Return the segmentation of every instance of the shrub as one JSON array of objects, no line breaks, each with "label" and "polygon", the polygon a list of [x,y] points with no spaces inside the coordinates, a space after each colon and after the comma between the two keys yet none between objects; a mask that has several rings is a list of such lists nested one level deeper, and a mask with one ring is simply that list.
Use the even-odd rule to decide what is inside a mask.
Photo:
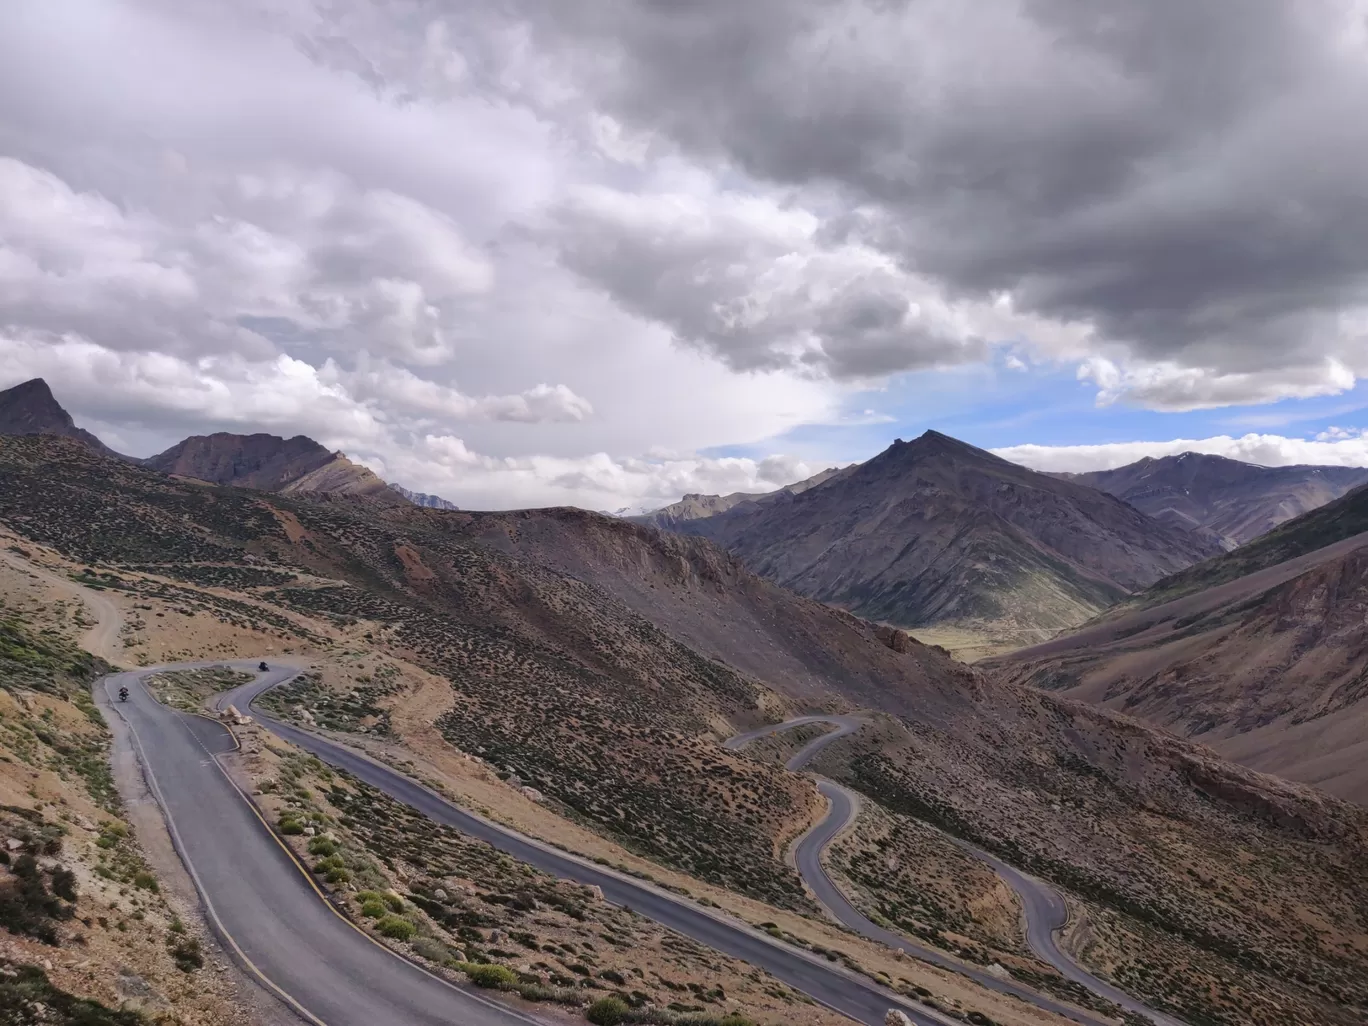
[{"label": "shrub", "polygon": [[398,913],[404,911],[405,907],[405,902],[400,896],[391,892],[380,896],[393,912]]},{"label": "shrub", "polygon": [[325,878],[327,882],[334,885],[347,882],[351,879],[351,872],[347,869],[343,867],[334,867],[328,871]]},{"label": "shrub", "polygon": [[336,855],[340,848],[337,842],[330,838],[322,836],[316,836],[309,842],[308,851],[312,854],[325,857],[330,857]]},{"label": "shrub", "polygon": [[155,877],[149,871],[139,871],[133,877],[132,882],[136,887],[154,892],[159,892],[159,886]]},{"label": "shrub", "polygon": [[416,928],[413,923],[396,915],[389,914],[382,917],[376,924],[377,931],[386,937],[402,941],[408,941],[416,934]]},{"label": "shrub", "polygon": [[75,909],[49,892],[44,876],[32,855],[24,854],[13,860],[11,868],[14,877],[0,882],[0,926],[14,933],[31,936],[49,945],[56,945],[59,939],[53,922],[72,919]]},{"label": "shrub", "polygon": [[204,958],[201,943],[197,938],[189,937],[181,937],[168,947],[173,960],[180,970],[187,973],[200,969],[204,964]]},{"label": "shrub", "polygon": [[77,900],[76,876],[72,871],[64,867],[59,867],[50,872],[50,888],[53,894],[65,900],[73,902]]},{"label": "shrub", "polygon": [[450,949],[444,944],[434,939],[426,937],[419,937],[412,941],[411,946],[415,954],[440,965],[446,963],[451,956]]},{"label": "shrub", "polygon": [[365,917],[378,919],[386,915],[386,906],[378,899],[373,899],[362,902],[361,913]]},{"label": "shrub", "polygon": [[288,835],[299,835],[303,833],[304,827],[297,819],[290,817],[282,816],[278,823],[278,828],[281,834]]},{"label": "shrub", "polygon": [[585,1015],[589,1022],[597,1026],[618,1026],[628,1020],[630,1013],[629,1006],[618,996],[608,996],[599,999],[590,1004],[586,1010]]},{"label": "shrub", "polygon": [[465,967],[464,971],[473,984],[482,988],[497,989],[511,988],[518,984],[519,978],[515,972],[505,966],[494,964],[470,965]]}]

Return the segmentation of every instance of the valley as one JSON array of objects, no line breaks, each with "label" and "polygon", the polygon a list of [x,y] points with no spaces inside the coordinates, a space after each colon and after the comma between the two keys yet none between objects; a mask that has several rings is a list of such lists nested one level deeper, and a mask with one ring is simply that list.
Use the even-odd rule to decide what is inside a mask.
[{"label": "valley", "polygon": [[[871,726],[822,748],[812,768],[868,798],[852,838],[910,854],[894,873],[857,869],[856,848],[832,850],[854,902],[971,966],[998,966],[1034,991],[1116,1014],[1038,957],[1009,926],[1017,915],[994,873],[963,892],[944,887],[968,842],[1061,888],[1072,911],[1060,944],[1093,971],[1180,1021],[1272,1022],[1269,998],[1318,1022],[1352,1022],[1364,940],[1349,870],[1365,842],[1362,811],[1241,768],[1109,713],[994,680],[905,635],[776,588],[710,543],[574,510],[473,514],[336,497],[254,492],[169,478],[56,438],[0,440],[3,523],[129,610],[122,639],[128,659],[228,657],[246,652],[306,658],[318,672],[270,699],[275,714],[338,733],[479,801],[483,807],[657,877],[824,950],[841,950],[865,972],[884,972],[910,995],[1002,1021],[989,991],[967,989],[960,976],[833,931],[783,853],[826,807],[803,775],[719,744],[731,735],[797,716],[863,711]],[[903,908],[908,887],[941,896],[935,905]],[[1278,870],[1290,861],[1312,868],[1293,881]],[[1288,933],[1286,922],[1327,923]]]},{"label": "valley", "polygon": [[0,5],[0,958],[0,1026],[1368,1026],[1368,245],[1367,134],[1368,0],[1229,4],[829,0],[506,2],[63,0]]}]

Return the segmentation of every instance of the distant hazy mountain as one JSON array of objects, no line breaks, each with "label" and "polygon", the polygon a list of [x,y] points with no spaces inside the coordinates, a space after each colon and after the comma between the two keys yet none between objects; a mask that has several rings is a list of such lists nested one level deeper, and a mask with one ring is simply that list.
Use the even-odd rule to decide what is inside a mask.
[{"label": "distant hazy mountain", "polygon": [[211,435],[190,437],[162,453],[143,461],[146,466],[159,471],[217,484],[288,493],[315,492],[364,496],[396,502],[405,501],[374,473],[302,435],[287,439],[264,433],[248,435],[217,433]]},{"label": "distant hazy mountain", "polygon": [[829,468],[809,478],[770,492],[754,493],[733,492],[727,495],[718,495],[691,493],[684,495],[680,501],[646,513],[628,517],[636,522],[665,529],[669,529],[681,522],[709,517],[732,509],[743,504],[763,504],[775,498],[785,495],[798,494],[823,483],[851,468]]},{"label": "distant hazy mountain", "polygon": [[819,487],[735,506],[712,516],[675,522],[673,530],[705,536],[723,544],[759,573],[793,589],[872,619],[909,627],[951,623],[1007,629],[1060,629],[1078,624],[1105,607],[1169,574],[1221,551],[1215,542],[1160,522],[1098,490],[1029,470],[932,430],[912,442],[898,441],[878,456]]},{"label": "distant hazy mountain", "polygon": [[53,435],[73,438],[103,453],[117,455],[93,434],[76,426],[71,416],[57,401],[44,379],[35,378],[0,392],[0,435]]},{"label": "distant hazy mountain", "polygon": [[1327,503],[1368,480],[1368,468],[1305,465],[1266,467],[1217,456],[1191,452],[1157,459],[1149,458],[1112,470],[1054,476],[1085,484],[1113,494],[1157,519],[1187,530],[1212,533],[1228,548],[1244,544],[1284,522]]},{"label": "distant hazy mountain", "polygon": [[413,491],[402,486],[391,482],[389,487],[411,503],[419,506],[449,510],[460,510],[457,505],[442,497],[426,493]]}]

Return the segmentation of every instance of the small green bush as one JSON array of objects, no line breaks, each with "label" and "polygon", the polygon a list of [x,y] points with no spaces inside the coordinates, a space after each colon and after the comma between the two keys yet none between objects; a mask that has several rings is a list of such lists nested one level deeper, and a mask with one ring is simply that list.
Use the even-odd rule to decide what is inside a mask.
[{"label": "small green bush", "polygon": [[515,972],[505,966],[495,964],[473,965],[464,966],[464,971],[473,984],[482,988],[497,989],[511,988],[518,984],[519,978]]},{"label": "small green bush", "polygon": [[278,828],[281,833],[287,835],[298,835],[302,834],[304,830],[304,826],[295,818],[282,816],[278,823]]},{"label": "small green bush", "polygon": [[386,915],[387,911],[386,907],[383,902],[377,899],[370,899],[362,903],[361,910],[361,914],[366,917],[378,919]]},{"label": "small green bush", "polygon": [[608,996],[599,999],[589,1005],[585,1012],[585,1017],[595,1026],[617,1026],[627,1021],[630,1015],[630,1007],[618,996]]},{"label": "small green bush", "polygon": [[170,947],[170,953],[178,968],[182,971],[188,973],[202,968],[204,964],[204,957],[200,941],[196,938],[190,937],[180,937]]},{"label": "small green bush", "polygon": [[382,917],[376,924],[377,931],[386,937],[402,941],[408,941],[416,934],[416,926],[411,922],[398,916],[390,914]]},{"label": "small green bush", "polygon": [[309,842],[308,851],[312,854],[325,857],[335,856],[338,852],[340,847],[332,838],[321,836],[316,836]]},{"label": "small green bush", "polygon": [[157,880],[150,872],[144,871],[139,871],[134,876],[132,882],[136,887],[154,892],[159,892],[159,887]]},{"label": "small green bush", "polygon": [[334,867],[328,871],[325,877],[327,882],[334,885],[347,882],[351,879],[352,874],[349,870],[343,867]]},{"label": "small green bush", "polygon": [[445,964],[451,957],[451,951],[446,945],[434,939],[426,937],[418,937],[412,941],[411,946],[414,953],[428,960],[441,965]]},{"label": "small green bush", "polygon": [[404,900],[396,894],[391,893],[387,893],[380,896],[395,914],[404,911],[406,906]]},{"label": "small green bush", "polygon": [[512,989],[520,996],[526,1000],[538,1002],[548,1002],[576,1006],[582,1002],[581,993],[578,989],[549,986],[539,983],[519,983]]}]

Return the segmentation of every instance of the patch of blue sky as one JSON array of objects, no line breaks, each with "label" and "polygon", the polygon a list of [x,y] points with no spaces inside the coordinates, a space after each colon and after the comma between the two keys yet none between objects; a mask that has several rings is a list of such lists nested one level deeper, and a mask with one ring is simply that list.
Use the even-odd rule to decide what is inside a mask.
[{"label": "patch of blue sky", "polygon": [[706,450],[705,455],[761,458],[770,453],[783,452],[822,466],[865,459],[887,447],[896,438],[910,439],[931,428],[985,449],[1023,444],[1066,445],[1172,440],[1261,433],[1310,438],[1332,427],[1368,428],[1368,381],[1340,395],[1180,412],[1153,411],[1121,402],[1098,406],[1095,385],[1078,380],[1072,368],[1036,366],[1020,371],[1002,365],[976,366],[900,374],[881,389],[852,393],[845,402],[840,416],[827,423],[801,425],[773,438]]}]

